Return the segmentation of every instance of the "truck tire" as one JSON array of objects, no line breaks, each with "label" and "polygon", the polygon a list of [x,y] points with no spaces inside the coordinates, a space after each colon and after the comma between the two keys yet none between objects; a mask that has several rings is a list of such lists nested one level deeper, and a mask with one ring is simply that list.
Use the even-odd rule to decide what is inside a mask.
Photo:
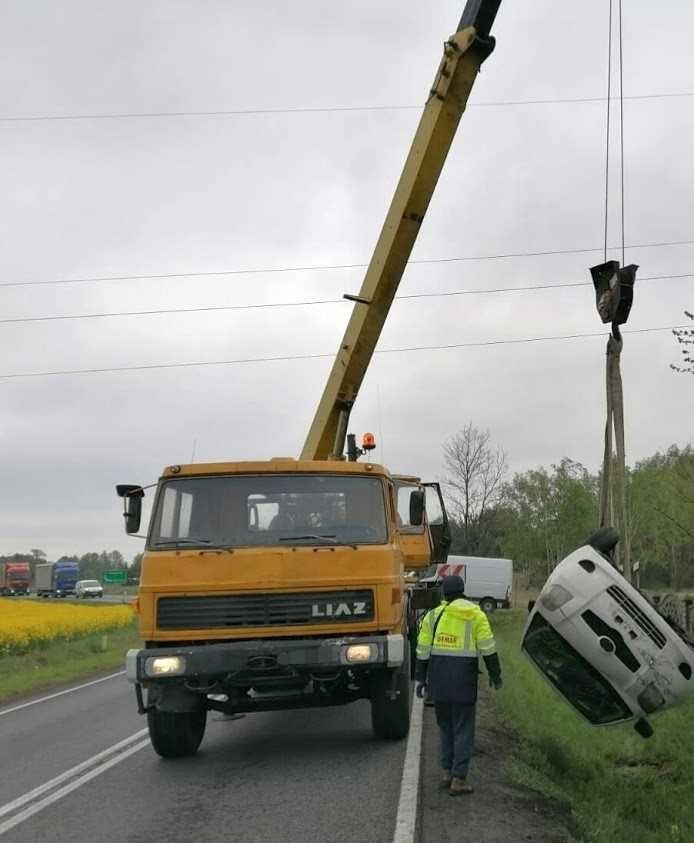
[{"label": "truck tire", "polygon": [[486,597],[480,601],[480,607],[485,613],[489,614],[496,610],[497,606],[497,602],[494,598]]},{"label": "truck tire", "polygon": [[148,711],[147,716],[150,739],[155,752],[164,758],[190,757],[196,753],[201,743],[205,731],[207,710],[188,712],[164,712],[153,708]]},{"label": "truck tire", "polygon": [[379,738],[394,740],[405,738],[409,732],[411,701],[411,688],[409,648],[405,647],[405,661],[400,669],[395,688],[398,693],[395,699],[390,699],[390,691],[392,687],[392,673],[384,671],[381,675],[374,677],[370,697],[372,726],[374,735]]}]

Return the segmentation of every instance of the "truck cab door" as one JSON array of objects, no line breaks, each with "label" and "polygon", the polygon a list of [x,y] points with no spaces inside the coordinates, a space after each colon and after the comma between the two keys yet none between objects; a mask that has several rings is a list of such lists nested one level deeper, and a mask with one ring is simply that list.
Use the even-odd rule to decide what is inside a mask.
[{"label": "truck cab door", "polygon": [[[423,483],[415,478],[396,476],[395,481],[399,540],[405,559],[406,569],[423,570],[431,565],[445,563],[451,542],[449,523],[439,483]],[[409,497],[411,492],[418,489],[425,491],[425,517],[423,523],[415,526],[409,523]]]},{"label": "truck cab door", "polygon": [[451,542],[451,531],[443,497],[439,483],[424,483],[426,498],[426,513],[432,545],[432,564],[444,564],[447,560]]}]

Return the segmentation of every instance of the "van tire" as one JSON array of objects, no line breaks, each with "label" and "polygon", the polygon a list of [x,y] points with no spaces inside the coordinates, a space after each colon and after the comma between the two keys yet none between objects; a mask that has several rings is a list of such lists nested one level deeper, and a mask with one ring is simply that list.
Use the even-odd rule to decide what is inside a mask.
[{"label": "van tire", "polygon": [[490,597],[486,597],[481,599],[479,604],[481,609],[486,613],[489,614],[495,611],[497,607],[497,603],[496,599]]},{"label": "van tire", "polygon": [[164,758],[190,757],[196,753],[202,741],[205,732],[207,711],[179,712],[161,711],[153,707],[147,713],[147,717],[150,739],[155,752]]},{"label": "van tire", "polygon": [[409,648],[405,648],[405,660],[399,671],[395,688],[397,692],[397,696],[394,700],[390,698],[390,692],[392,685],[392,672],[384,671],[373,678],[370,697],[372,726],[374,735],[378,738],[390,740],[398,740],[406,737],[409,731],[411,704],[411,686]]}]

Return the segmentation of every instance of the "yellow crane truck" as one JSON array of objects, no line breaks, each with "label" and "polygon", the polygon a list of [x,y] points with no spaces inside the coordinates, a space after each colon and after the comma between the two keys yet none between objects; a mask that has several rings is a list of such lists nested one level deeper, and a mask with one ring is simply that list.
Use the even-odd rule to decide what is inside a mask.
[{"label": "yellow crane truck", "polygon": [[[444,53],[359,295],[349,296],[355,307],[299,459],[180,465],[166,467],[156,487],[136,602],[144,648],[127,652],[126,674],[134,684],[139,713],[146,714],[153,748],[163,757],[192,756],[203,738],[208,710],[235,713],[345,704],[363,698],[370,699],[374,734],[383,738],[403,738],[409,730],[412,649],[418,593],[426,603],[428,592],[408,590],[406,574],[445,560],[450,539],[441,490],[414,477],[391,475],[384,467],[358,459],[374,447],[373,436],[366,435],[361,449],[348,431],[349,417],[480,66],[495,46],[490,30],[501,0],[468,0],[457,31],[445,42]],[[126,532],[135,534],[140,528],[144,487],[130,484],[116,487],[123,500]]]}]

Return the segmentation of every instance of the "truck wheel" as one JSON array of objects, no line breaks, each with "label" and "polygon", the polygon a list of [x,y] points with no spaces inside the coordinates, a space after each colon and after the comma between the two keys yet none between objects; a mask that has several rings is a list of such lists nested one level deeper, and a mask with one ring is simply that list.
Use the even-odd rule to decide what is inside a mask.
[{"label": "truck wheel", "polygon": [[405,648],[406,658],[400,670],[395,688],[399,695],[394,699],[389,698],[392,685],[392,674],[386,672],[374,678],[371,691],[371,715],[373,732],[376,737],[387,739],[402,739],[408,734],[410,722],[411,692],[409,657],[409,648]]},{"label": "truck wheel", "polygon": [[194,755],[197,751],[204,735],[206,723],[206,710],[190,712],[167,712],[151,709],[147,714],[147,718],[150,737],[153,748],[161,757],[168,758],[186,757]]},{"label": "truck wheel", "polygon": [[489,614],[496,610],[497,606],[497,601],[493,598],[488,597],[484,598],[480,601],[480,607],[485,613]]}]

